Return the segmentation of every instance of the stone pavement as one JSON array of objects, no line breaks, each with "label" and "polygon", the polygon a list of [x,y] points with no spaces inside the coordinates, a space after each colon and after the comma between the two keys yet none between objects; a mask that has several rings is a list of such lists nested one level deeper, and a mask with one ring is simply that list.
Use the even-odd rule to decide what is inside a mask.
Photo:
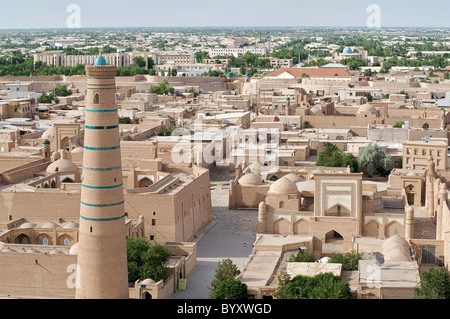
[{"label": "stone pavement", "polygon": [[252,252],[252,245],[256,239],[257,217],[257,210],[228,210],[228,185],[218,181],[228,181],[234,177],[230,176],[225,167],[215,167],[211,173],[211,194],[213,209],[213,219],[209,226],[196,238],[197,246],[197,265],[187,278],[187,289],[183,291],[179,290],[172,296],[172,299],[208,299],[209,288],[211,282],[214,278],[216,268],[219,261],[223,259],[230,258],[237,266],[241,271],[248,257]]}]

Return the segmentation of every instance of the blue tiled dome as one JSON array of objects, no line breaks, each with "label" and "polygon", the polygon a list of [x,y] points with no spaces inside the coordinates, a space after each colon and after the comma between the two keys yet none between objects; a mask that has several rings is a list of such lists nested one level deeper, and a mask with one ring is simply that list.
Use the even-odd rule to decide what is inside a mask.
[{"label": "blue tiled dome", "polygon": [[344,54],[348,54],[352,53],[352,49],[351,48],[347,46],[347,47],[344,48],[343,52]]},{"label": "blue tiled dome", "polygon": [[102,55],[99,55],[96,59],[94,65],[98,66],[101,65],[107,65],[107,63],[105,59]]}]

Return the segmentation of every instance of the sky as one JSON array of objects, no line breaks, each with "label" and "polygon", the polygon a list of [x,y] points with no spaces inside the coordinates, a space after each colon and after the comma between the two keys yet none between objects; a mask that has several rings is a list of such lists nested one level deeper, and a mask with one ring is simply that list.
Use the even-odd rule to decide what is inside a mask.
[{"label": "sky", "polygon": [[[168,27],[199,26],[299,26],[362,27],[367,26],[367,20],[379,22],[380,27],[450,27],[448,15],[450,11],[450,0],[444,0],[300,0],[158,0],[120,0],[0,0],[0,29],[53,28],[79,27],[83,28],[100,27]],[[371,3],[377,6],[377,11],[366,11]],[[375,20],[373,15],[379,13]]]}]

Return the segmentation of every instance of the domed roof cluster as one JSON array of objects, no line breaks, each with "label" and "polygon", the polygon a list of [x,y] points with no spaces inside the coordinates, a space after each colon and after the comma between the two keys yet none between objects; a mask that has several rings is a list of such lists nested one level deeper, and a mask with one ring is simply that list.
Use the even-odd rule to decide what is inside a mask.
[{"label": "domed roof cluster", "polygon": [[262,179],[254,173],[248,173],[244,175],[238,180],[239,184],[244,185],[261,185],[262,183]]},{"label": "domed roof cluster", "polygon": [[54,126],[52,126],[45,131],[43,133],[41,136],[42,139],[46,140],[50,140],[54,138],[54,130],[55,132]]},{"label": "domed roof cluster", "polygon": [[316,105],[309,109],[310,113],[314,114],[315,115],[323,116],[324,114],[320,106]]},{"label": "domed roof cluster", "polygon": [[71,152],[72,154],[83,153],[84,150],[83,147],[79,146],[77,147],[74,148],[74,150],[73,148]]},{"label": "domed roof cluster", "polygon": [[290,173],[284,176],[284,177],[288,179],[294,183],[299,182],[304,180],[298,175],[293,173]]},{"label": "domed roof cluster", "polygon": [[407,240],[402,237],[398,235],[394,235],[385,240],[382,246],[382,250],[384,257],[385,261],[398,261],[402,262],[413,261],[410,253],[410,245]]},{"label": "domed roof cluster", "polygon": [[296,194],[298,193],[298,189],[296,185],[288,178],[287,179],[285,176],[272,183],[269,189],[269,192],[273,193],[282,194]]},{"label": "domed roof cluster", "polygon": [[358,108],[358,112],[376,112],[377,110],[375,106],[371,104],[364,104],[362,105]]},{"label": "domed roof cluster", "polygon": [[260,171],[263,166],[262,164],[258,162],[255,162],[246,167],[243,171],[244,174],[251,172],[253,173],[258,172]]},{"label": "domed roof cluster", "polygon": [[73,172],[78,170],[78,166],[74,163],[69,160],[65,159],[58,159],[47,167],[46,172],[46,173],[51,174],[49,173],[64,172]]},{"label": "domed roof cluster", "polygon": [[20,228],[35,228],[37,225],[34,223],[28,222],[27,222],[23,223],[23,224],[18,227]]},{"label": "domed roof cluster", "polygon": [[72,246],[71,247],[69,251],[69,254],[73,255],[77,255],[78,253],[78,242],[76,243]]}]

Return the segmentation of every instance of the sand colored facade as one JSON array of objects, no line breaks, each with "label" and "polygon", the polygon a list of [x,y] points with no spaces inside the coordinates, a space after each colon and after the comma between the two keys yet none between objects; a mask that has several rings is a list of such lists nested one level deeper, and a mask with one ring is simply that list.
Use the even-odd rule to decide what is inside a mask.
[{"label": "sand colored facade", "polygon": [[95,65],[86,67],[88,81],[84,144],[83,163],[83,173],[80,200],[80,218],[77,266],[77,279],[79,283],[76,290],[76,298],[99,299],[119,299],[128,298],[128,271],[127,266],[124,199],[121,166],[120,144],[117,109],[115,102],[115,75],[117,67],[101,64],[96,61]]}]

